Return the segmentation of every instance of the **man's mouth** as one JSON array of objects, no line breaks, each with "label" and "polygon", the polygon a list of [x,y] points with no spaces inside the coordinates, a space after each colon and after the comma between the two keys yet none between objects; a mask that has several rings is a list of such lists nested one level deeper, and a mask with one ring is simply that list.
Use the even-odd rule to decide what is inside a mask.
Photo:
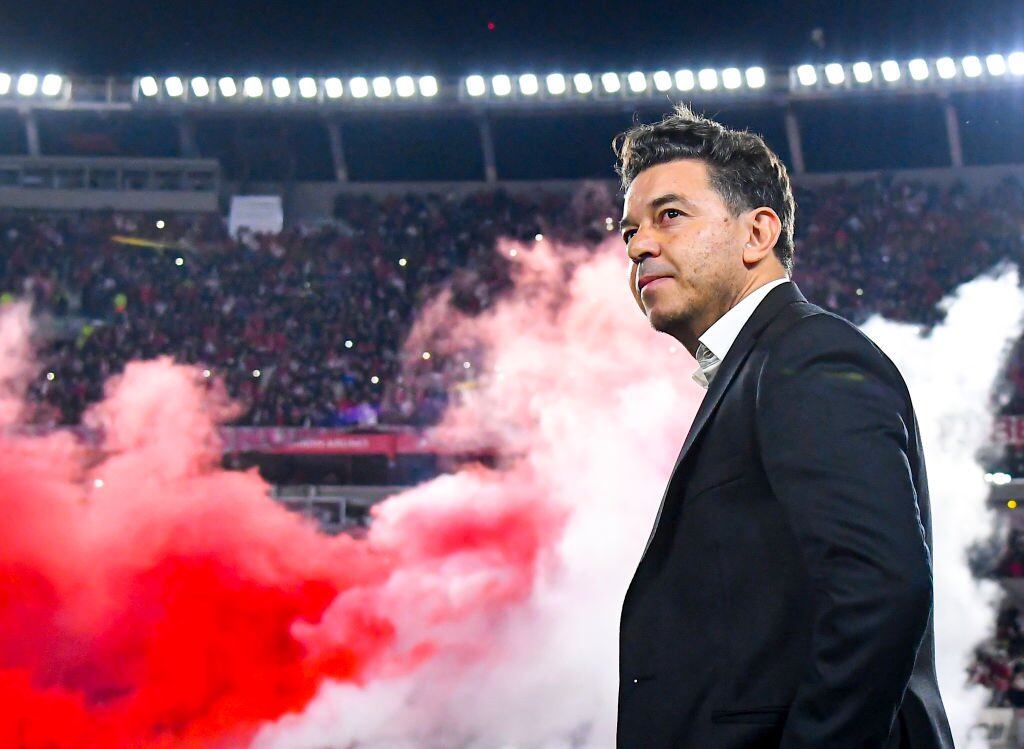
[{"label": "man's mouth", "polygon": [[669,278],[669,276],[663,275],[645,275],[638,280],[638,291],[642,291],[646,286],[659,280]]}]

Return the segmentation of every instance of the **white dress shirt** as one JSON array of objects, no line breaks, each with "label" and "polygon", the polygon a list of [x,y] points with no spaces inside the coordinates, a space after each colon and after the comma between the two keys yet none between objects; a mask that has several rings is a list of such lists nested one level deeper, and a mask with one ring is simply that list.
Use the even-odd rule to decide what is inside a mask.
[{"label": "white dress shirt", "polygon": [[783,283],[789,282],[790,278],[780,278],[768,282],[752,291],[714,323],[698,338],[699,344],[695,356],[699,366],[691,375],[694,381],[704,389],[708,388],[719,365],[733,344],[740,331],[761,302],[773,288]]}]

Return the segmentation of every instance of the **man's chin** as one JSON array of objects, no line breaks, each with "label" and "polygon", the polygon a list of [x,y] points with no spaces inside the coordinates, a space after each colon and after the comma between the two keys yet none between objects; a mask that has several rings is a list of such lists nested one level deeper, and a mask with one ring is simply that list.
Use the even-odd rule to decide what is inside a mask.
[{"label": "man's chin", "polygon": [[647,311],[648,320],[652,328],[659,332],[671,334],[675,331],[679,329],[680,325],[684,323],[686,316],[678,309],[667,309],[663,306],[655,306]]},{"label": "man's chin", "polygon": [[655,309],[648,312],[648,320],[652,328],[659,332],[667,332],[671,328],[674,321],[674,317]]}]

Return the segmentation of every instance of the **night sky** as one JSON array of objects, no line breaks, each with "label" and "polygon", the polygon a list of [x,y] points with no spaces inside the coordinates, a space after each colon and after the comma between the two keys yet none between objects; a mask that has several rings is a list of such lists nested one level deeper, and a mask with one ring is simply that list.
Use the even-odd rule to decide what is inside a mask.
[{"label": "night sky", "polygon": [[[794,64],[810,60],[981,54],[1024,47],[1024,4],[1017,0],[978,0],[974,2],[792,1],[773,3],[757,2],[559,3],[538,1],[400,3],[386,0],[352,3],[305,0],[250,2],[235,1],[141,2],[74,0],[70,2],[7,2],[0,5],[0,66],[49,69],[68,74],[225,73],[451,74],[618,68],[654,68],[693,65]],[[824,31],[824,51],[810,40],[816,26]]]},{"label": "night sky", "polygon": [[[320,0],[146,2],[142,1],[0,2],[0,72],[57,72],[69,75],[363,75],[588,72],[764,65],[976,54],[1024,49],[1024,1],[980,0],[970,3],[861,1],[756,2],[562,3],[536,1],[400,3],[388,0],[347,4]],[[807,169],[812,172],[947,166],[950,162],[942,101],[934,96],[897,98],[849,98],[797,104]],[[633,122],[659,119],[675,99],[667,95],[664,102],[627,103],[595,112],[491,113],[498,175],[501,179],[612,178],[611,139]],[[440,112],[411,116],[338,114],[351,181],[422,180],[480,180],[484,174],[477,122],[467,113]],[[282,110],[279,117],[262,113],[198,116],[195,121],[198,155],[219,160],[228,180],[333,180],[328,137],[320,115]],[[44,155],[182,156],[174,116],[53,111],[38,115]],[[1024,162],[1024,86],[951,95],[959,119],[965,164]],[[759,132],[788,163],[783,103],[704,102],[697,91],[687,101],[726,124]],[[0,154],[25,154],[24,128],[14,109],[0,112]]]}]

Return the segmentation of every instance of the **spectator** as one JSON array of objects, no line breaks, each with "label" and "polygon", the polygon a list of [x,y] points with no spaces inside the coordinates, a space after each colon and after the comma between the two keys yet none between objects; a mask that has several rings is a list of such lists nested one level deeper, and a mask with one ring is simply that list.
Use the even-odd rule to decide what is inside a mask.
[{"label": "spectator", "polygon": [[[76,423],[87,405],[101,397],[102,383],[130,360],[164,353],[211,368],[247,407],[236,423],[249,425],[320,426],[389,423],[425,425],[438,420],[454,387],[472,375],[440,357],[416,364],[403,382],[399,346],[418,306],[442,283],[452,284],[454,304],[471,315],[486,308],[511,285],[508,260],[492,251],[500,236],[528,242],[539,232],[556,240],[592,245],[608,236],[605,219],[616,214],[617,202],[609,191],[588,187],[585,192],[513,193],[500,189],[456,195],[339,196],[335,223],[313,229],[293,228],[274,236],[246,233],[233,242],[219,218],[173,218],[160,230],[143,216],[97,213],[62,218],[16,215],[0,220],[0,292],[31,298],[39,314],[54,316],[62,333],[43,350],[43,369],[31,388],[38,422]],[[857,322],[876,312],[889,318],[933,325],[943,316],[936,303],[953,288],[1003,259],[1019,261],[1024,243],[1024,187],[1012,180],[973,194],[965,188],[878,178],[851,184],[842,180],[814,190],[798,190],[796,276],[805,293]],[[154,250],[116,243],[119,233],[148,238],[166,247]],[[1018,351],[1007,370],[1010,383],[1024,385],[1024,358]],[[1024,408],[1024,387],[1003,396],[1003,411]]]}]

